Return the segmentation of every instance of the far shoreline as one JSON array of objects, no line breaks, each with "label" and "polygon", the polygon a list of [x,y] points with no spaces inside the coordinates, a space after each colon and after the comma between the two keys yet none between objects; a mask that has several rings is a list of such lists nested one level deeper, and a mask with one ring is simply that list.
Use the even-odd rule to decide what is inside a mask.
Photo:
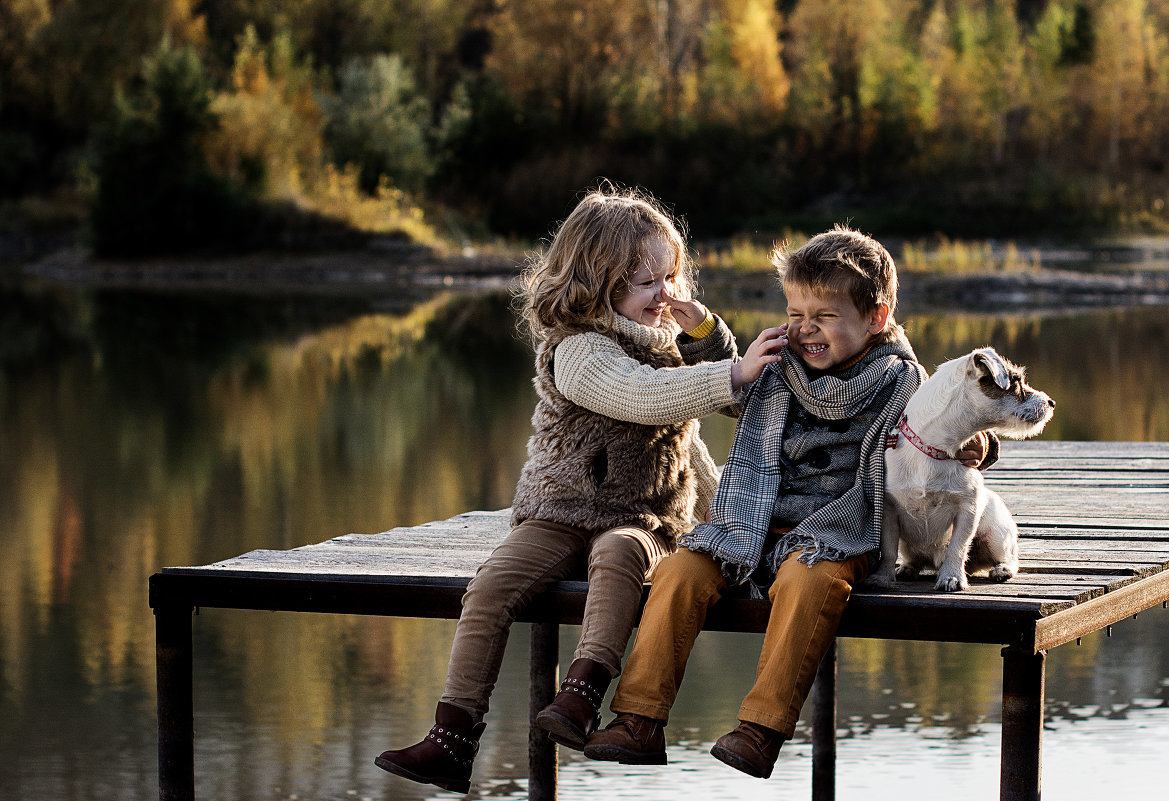
[{"label": "far shoreline", "polygon": [[[516,249],[465,249],[450,254],[397,239],[379,239],[360,249],[310,253],[260,252],[247,255],[129,259],[93,259],[82,246],[67,246],[4,270],[10,279],[87,288],[174,292],[210,291],[247,294],[421,295],[444,290],[469,292],[502,291],[517,276],[529,252]],[[904,305],[986,311],[1145,305],[1169,305],[1169,240],[1157,236],[1135,244],[1107,244],[1091,249],[1074,245],[1037,248],[1039,268],[948,272],[901,269],[901,298]],[[757,269],[700,265],[699,282],[706,292],[739,302],[761,302],[782,297],[769,265]]]}]

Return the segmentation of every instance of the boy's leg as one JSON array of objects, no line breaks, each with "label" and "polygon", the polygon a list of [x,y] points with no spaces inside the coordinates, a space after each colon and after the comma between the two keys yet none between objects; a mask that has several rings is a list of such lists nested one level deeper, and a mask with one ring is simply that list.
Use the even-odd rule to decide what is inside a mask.
[{"label": "boy's leg", "polygon": [[457,625],[441,701],[465,709],[476,722],[487,712],[490,695],[497,680],[510,627],[519,609],[553,582],[563,579],[579,564],[590,535],[581,529],[541,520],[529,520],[514,528],[477,570],[462,600],[463,608]]},{"label": "boy's leg", "polygon": [[696,637],[703,627],[708,609],[720,598],[727,585],[716,562],[708,555],[681,549],[660,562],[652,577],[653,583],[631,654],[611,705],[612,712],[635,714],[666,722],[683,676],[686,664]]},{"label": "boy's leg", "polygon": [[739,719],[775,730],[788,739],[792,736],[803,704],[810,691],[819,664],[835,636],[852,589],[866,578],[869,569],[867,556],[862,555],[842,562],[821,561],[810,567],[798,561],[798,554],[792,554],[782,564],[770,589],[771,610],[755,682],[739,710]]},{"label": "boy's leg", "polygon": [[631,764],[666,764],[664,726],[677,693],[692,646],[704,623],[707,610],[720,596],[726,585],[717,564],[709,556],[682,549],[662,560],[653,574],[653,584],[631,655],[611,706],[617,717],[607,728],[589,737],[583,752],[587,758]]}]

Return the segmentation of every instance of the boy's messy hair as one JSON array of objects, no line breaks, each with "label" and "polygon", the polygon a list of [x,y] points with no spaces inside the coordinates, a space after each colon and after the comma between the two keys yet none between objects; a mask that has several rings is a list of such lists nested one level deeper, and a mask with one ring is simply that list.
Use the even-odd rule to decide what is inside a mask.
[{"label": "boy's messy hair", "polygon": [[896,326],[892,318],[897,302],[898,281],[896,265],[886,248],[874,238],[837,223],[831,230],[816,235],[800,248],[791,251],[786,242],[773,251],[771,260],[784,287],[797,285],[817,293],[837,294],[850,298],[862,313],[867,314],[875,310],[879,304],[887,304],[890,310],[888,330]]},{"label": "boy's messy hair", "polygon": [[685,243],[684,228],[647,192],[636,189],[622,189],[606,183],[587,193],[555,231],[546,249],[528,259],[515,292],[520,328],[535,341],[587,331],[611,331],[616,314],[612,300],[627,290],[629,278],[641,265],[645,243],[652,237],[660,237],[670,244],[675,255],[676,295],[684,300],[692,295],[694,267]]}]

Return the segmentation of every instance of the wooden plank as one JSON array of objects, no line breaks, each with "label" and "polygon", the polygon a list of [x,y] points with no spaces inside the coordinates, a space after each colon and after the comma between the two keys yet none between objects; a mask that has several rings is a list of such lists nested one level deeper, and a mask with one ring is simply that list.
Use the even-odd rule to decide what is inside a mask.
[{"label": "wooden plank", "polygon": [[1020,564],[1019,576],[1047,574],[1082,577],[1091,581],[1105,576],[1120,575],[1139,578],[1164,571],[1164,563],[1137,564],[1118,562],[1104,562],[1093,564],[1064,560],[1029,560]]},{"label": "wooden plank", "polygon": [[1032,539],[1019,538],[1019,556],[1022,564],[1032,564],[1038,562],[1060,562],[1096,568],[1108,563],[1116,563],[1142,568],[1151,565],[1163,567],[1169,566],[1169,541],[1150,541],[1119,540],[1112,543],[1116,547],[1109,547],[1109,540],[1091,539],[1077,539],[1061,540],[1048,537]]},{"label": "wooden plank", "polygon": [[1110,575],[1142,576],[1160,572],[1164,569],[1164,563],[1160,561],[1134,561],[1130,562],[1112,561],[1088,561],[1076,559],[1046,558],[1036,558],[1032,557],[1020,562],[1019,574],[1048,574],[1052,573],[1083,576],[1095,578]]},{"label": "wooden plank", "polygon": [[[1155,558],[1169,557],[1169,534],[1161,540],[1113,539],[1098,536],[1100,532],[1083,532],[1094,536],[1077,537],[1065,535],[1062,530],[1033,529],[1020,529],[1019,545],[1021,553],[1072,552],[1099,553],[1134,552]],[[1126,533],[1122,530],[1114,530],[1107,533]]]},{"label": "wooden plank", "polygon": [[1004,452],[999,461],[989,467],[984,474],[990,480],[996,480],[1000,476],[1009,475],[1032,476],[1043,482],[1050,475],[1095,473],[1124,475],[1131,474],[1162,475],[1169,470],[1169,457],[1159,458],[1113,458],[1109,459],[1095,458],[1061,458],[1049,455],[1029,457],[1022,457]]},{"label": "wooden plank", "polygon": [[1005,476],[997,476],[993,480],[987,480],[987,485],[1001,494],[1048,487],[1075,487],[1083,491],[1088,489],[1150,491],[1163,491],[1167,485],[1165,476],[1141,473],[1129,475],[1114,473],[1086,475],[1074,474],[1056,475],[1048,472],[1043,474],[1044,480],[1039,480],[1016,474]]},{"label": "wooden plank", "polygon": [[1019,485],[995,489],[1014,513],[1024,512],[1033,513],[1037,509],[1050,509],[1063,514],[1082,515],[1090,518],[1135,516],[1157,519],[1169,525],[1169,486],[1151,489],[1117,487],[1106,490],[1102,488],[1088,489],[1081,487]]},{"label": "wooden plank", "polygon": [[1029,645],[1036,653],[1059,645],[1106,627],[1158,604],[1169,601],[1169,571],[1163,571],[1153,576],[1130,584],[1071,608],[1053,613],[1036,622],[1034,641]]},{"label": "wooden plank", "polygon": [[1078,461],[1088,461],[1107,458],[1125,459],[1138,458],[1169,459],[1169,443],[1161,442],[1141,442],[1109,441],[1089,442],[1079,441],[1031,440],[1023,441],[1003,440],[1002,445],[1002,456],[1020,457],[1037,456],[1056,458],[1066,458]]},{"label": "wooden plank", "polygon": [[1109,541],[1109,547],[1120,547],[1120,543],[1129,542],[1138,548],[1146,547],[1160,549],[1169,539],[1169,530],[1155,527],[1140,528],[1118,527],[1100,527],[1088,528],[1071,525],[1067,526],[1055,526],[1039,524],[1019,523],[1020,547],[1024,547],[1032,538],[1055,539],[1071,542],[1100,541]]}]

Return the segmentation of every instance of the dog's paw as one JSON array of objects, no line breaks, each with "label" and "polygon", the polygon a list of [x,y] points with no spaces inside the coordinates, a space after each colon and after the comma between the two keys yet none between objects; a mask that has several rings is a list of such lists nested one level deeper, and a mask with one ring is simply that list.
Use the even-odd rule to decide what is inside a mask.
[{"label": "dog's paw", "polygon": [[917,567],[910,565],[897,565],[895,573],[896,579],[900,581],[911,581],[917,579],[920,571]]},{"label": "dog's paw", "polygon": [[896,578],[892,572],[883,572],[873,574],[868,578],[868,583],[876,588],[888,590],[894,588],[896,582]]},{"label": "dog's paw", "polygon": [[993,566],[989,571],[988,576],[991,581],[1000,582],[1004,582],[1012,578],[1016,575],[1016,569],[1006,565],[1001,564]]},{"label": "dog's paw", "polygon": [[942,592],[954,592],[967,589],[968,584],[964,576],[944,576],[939,576],[935,589]]}]

